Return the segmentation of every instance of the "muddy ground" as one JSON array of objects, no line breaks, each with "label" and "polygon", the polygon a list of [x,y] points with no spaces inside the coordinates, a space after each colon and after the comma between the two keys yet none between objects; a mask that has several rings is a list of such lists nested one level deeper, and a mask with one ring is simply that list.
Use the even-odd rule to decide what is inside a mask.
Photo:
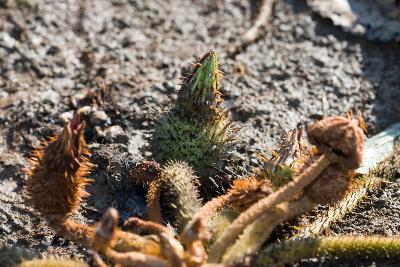
[{"label": "muddy ground", "polygon": [[[226,55],[225,51],[251,24],[257,1],[241,0],[190,1],[168,0],[97,0],[82,2],[75,0],[31,0],[32,5],[15,6],[12,1],[0,1],[0,240],[7,245],[33,250],[46,254],[70,255],[80,257],[88,256],[85,249],[54,234],[30,207],[25,206],[23,188],[26,178],[24,171],[29,153],[45,138],[59,130],[72,111],[87,104],[98,109],[89,114],[87,136],[95,163],[99,166],[91,176],[97,181],[89,190],[93,195],[78,213],[77,220],[93,223],[109,205],[117,207],[124,218],[133,215],[144,216],[144,193],[130,185],[128,173],[139,159],[152,157],[145,146],[152,118],[158,114],[179,88],[179,78],[189,70],[190,62],[211,48],[220,54],[220,61],[224,76],[222,83],[225,102],[240,129],[238,139],[239,154],[252,166],[257,165],[257,152],[268,152],[280,135],[300,124],[306,124],[325,115],[342,114],[350,109],[359,109],[367,120],[370,136],[400,120],[400,45],[395,43],[373,43],[346,33],[311,12],[304,1],[277,1],[272,19],[262,37],[235,57]],[[391,236],[400,234],[399,182],[394,182],[371,196],[365,204],[332,229],[336,233],[376,234]],[[105,105],[100,107],[99,101],[81,97],[102,87],[106,88]],[[366,262],[364,266],[391,266],[390,262],[382,261],[377,263]],[[107,133],[112,125],[119,125],[123,131],[114,128],[113,134]]]}]

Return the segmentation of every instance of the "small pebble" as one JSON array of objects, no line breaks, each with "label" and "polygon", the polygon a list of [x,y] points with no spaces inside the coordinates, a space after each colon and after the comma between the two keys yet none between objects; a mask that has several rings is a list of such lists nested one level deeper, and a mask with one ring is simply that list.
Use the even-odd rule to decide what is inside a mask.
[{"label": "small pebble", "polygon": [[70,111],[68,111],[63,113],[59,115],[59,119],[64,122],[66,123],[66,122],[70,121],[73,117],[74,111],[72,110]]},{"label": "small pebble", "polygon": [[92,125],[99,126],[105,126],[110,124],[111,122],[111,120],[108,116],[104,111],[96,111],[91,114],[91,116],[90,121]]},{"label": "small pebble", "polygon": [[81,113],[80,114],[85,116],[90,114],[92,111],[92,107],[90,106],[84,106],[80,108],[77,111],[77,113]]},{"label": "small pebble", "polygon": [[103,130],[99,127],[95,127],[95,133],[97,137],[104,140],[105,142],[110,143],[120,143],[127,144],[129,140],[128,136],[127,135],[122,128],[118,125],[113,125]]}]

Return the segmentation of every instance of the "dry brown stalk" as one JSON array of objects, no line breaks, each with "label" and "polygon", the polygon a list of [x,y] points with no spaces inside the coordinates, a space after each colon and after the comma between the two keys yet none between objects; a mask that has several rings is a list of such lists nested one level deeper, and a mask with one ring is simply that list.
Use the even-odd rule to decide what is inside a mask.
[{"label": "dry brown stalk", "polygon": [[[209,256],[209,262],[218,262],[226,250],[230,245],[242,232],[245,228],[263,214],[270,212],[273,207],[284,201],[288,201],[304,188],[309,190],[315,186],[311,183],[330,165],[336,161],[341,169],[355,169],[361,164],[361,160],[364,141],[364,135],[362,129],[358,127],[358,121],[352,119],[341,117],[330,117],[315,123],[309,127],[308,132],[309,137],[324,153],[291,182],[274,193],[256,203],[240,215],[220,236],[215,242],[210,249]],[[308,195],[318,199],[323,199],[323,194],[319,194],[319,191],[316,191]],[[317,181],[317,187],[324,186]],[[332,182],[337,184],[337,181]],[[307,189],[306,187],[311,184]]]},{"label": "dry brown stalk", "polygon": [[243,213],[223,232],[210,249],[209,258],[209,262],[218,262],[223,253],[227,248],[237,237],[244,229],[248,225],[254,221],[262,214],[267,212],[276,205],[292,197],[300,190],[310,183],[330,164],[330,160],[326,156],[322,156],[303,173],[297,177],[291,182],[279,190],[254,204]]},{"label": "dry brown stalk", "polygon": [[44,218],[63,221],[68,215],[72,214],[79,205],[83,198],[89,196],[85,189],[90,181],[87,177],[93,167],[88,158],[90,154],[83,136],[85,122],[81,121],[79,113],[71,121],[67,123],[60,134],[56,135],[33,152],[30,162],[30,167],[28,171],[28,179],[26,187],[26,191],[28,196],[28,203],[32,205]]},{"label": "dry brown stalk", "polygon": [[268,181],[258,181],[253,177],[248,178],[235,180],[232,187],[227,194],[214,198],[202,206],[200,210],[193,219],[201,218],[206,221],[214,214],[220,210],[228,205],[232,205],[238,208],[242,207],[247,207],[251,205],[251,204],[268,195],[272,192]]},{"label": "dry brown stalk", "polygon": [[209,238],[205,223],[207,222],[201,218],[197,217],[192,222],[188,224],[182,232],[180,236],[180,240],[185,247],[187,252],[187,256],[186,259],[190,267],[191,266],[199,266],[203,264],[207,258],[207,254],[204,247],[204,242]]},{"label": "dry brown stalk", "polygon": [[262,0],[259,7],[259,11],[251,28],[246,31],[241,37],[239,41],[232,46],[228,48],[228,55],[235,55],[239,53],[243,50],[250,44],[256,41],[260,36],[262,32],[262,28],[268,23],[268,21],[272,15],[273,11],[273,6],[276,0]]},{"label": "dry brown stalk", "polygon": [[168,234],[173,235],[173,234],[170,229],[158,223],[156,223],[152,221],[146,221],[136,217],[132,217],[127,219],[124,223],[124,227],[135,230],[137,229],[139,230],[143,230],[152,232],[154,234],[164,233]]},{"label": "dry brown stalk", "polygon": [[[167,266],[166,262],[161,258],[154,255],[147,249],[145,249],[146,244],[141,243],[137,243],[139,252],[132,251],[136,249],[129,248],[129,250],[119,252],[114,249],[119,241],[120,233],[129,234],[118,230],[118,226],[119,216],[117,211],[113,208],[109,208],[97,225],[92,247],[95,251],[102,252],[108,257],[116,263],[122,266]],[[158,251],[157,255],[161,255],[163,251]]]},{"label": "dry brown stalk", "polygon": [[[231,189],[224,195],[214,198],[206,203],[186,226],[183,232],[183,235],[192,229],[200,221],[206,226],[211,217],[227,206],[232,206],[233,209],[238,210],[244,210],[259,200],[272,193],[269,181],[267,180],[259,181],[254,177],[248,177],[250,178],[237,179],[233,184]],[[199,234],[208,235],[209,237],[209,228],[203,227],[205,232]]]},{"label": "dry brown stalk", "polygon": [[230,266],[243,261],[246,256],[252,255],[259,250],[265,241],[278,225],[311,209],[317,205],[316,203],[306,196],[304,196],[298,200],[289,202],[284,202],[278,205],[270,212],[263,215],[245,229],[242,235],[241,234],[233,246],[229,248],[227,252],[223,256],[222,263]]},{"label": "dry brown stalk", "polygon": [[117,264],[116,266],[125,267],[134,267],[138,266],[145,267],[169,267],[166,261],[156,256],[148,255],[143,253],[137,252],[132,251],[123,253],[116,251],[110,248],[106,248],[105,255]]},{"label": "dry brown stalk", "polygon": [[[83,134],[85,124],[81,119],[78,113],[73,119],[66,124],[61,133],[52,138],[36,150],[35,150],[31,159],[31,165],[28,171],[28,181],[26,187],[27,194],[29,198],[27,201],[47,220],[48,224],[58,232],[72,240],[79,242],[89,247],[97,247],[99,244],[95,237],[96,227],[78,223],[73,220],[68,218],[76,209],[80,204],[83,198],[89,194],[84,190],[90,181],[90,179],[86,178],[93,166],[88,159],[90,153],[86,145]],[[156,255],[160,255],[160,245],[152,237],[143,237],[130,233],[123,232],[117,229],[114,234],[115,242],[110,242],[116,251],[128,251],[132,250],[143,251],[149,254]]]}]

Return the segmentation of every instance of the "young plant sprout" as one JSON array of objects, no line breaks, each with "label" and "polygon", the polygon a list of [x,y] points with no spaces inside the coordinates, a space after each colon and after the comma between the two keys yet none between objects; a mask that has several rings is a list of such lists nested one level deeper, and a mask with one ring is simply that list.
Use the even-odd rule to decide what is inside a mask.
[{"label": "young plant sprout", "polygon": [[[183,161],[189,164],[200,178],[199,182],[201,186],[200,190],[207,196],[215,190],[215,182],[211,181],[210,177],[217,173],[215,171],[222,168],[226,153],[232,144],[234,136],[235,130],[229,117],[227,110],[221,107],[222,102],[220,90],[220,81],[221,73],[218,68],[218,62],[216,52],[210,51],[203,56],[194,66],[193,70],[184,80],[173,107],[167,112],[161,115],[155,126],[150,143],[152,152],[157,162],[164,164],[171,160]],[[223,183],[223,181],[217,181],[217,184]]]}]

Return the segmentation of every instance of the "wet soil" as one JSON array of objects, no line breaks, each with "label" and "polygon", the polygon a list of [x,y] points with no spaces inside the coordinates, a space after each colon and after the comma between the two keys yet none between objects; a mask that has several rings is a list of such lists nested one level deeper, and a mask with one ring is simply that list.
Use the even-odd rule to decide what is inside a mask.
[{"label": "wet soil", "polygon": [[[235,57],[226,55],[226,49],[250,26],[255,14],[256,1],[241,0],[217,1],[142,0],[134,1],[125,0],[59,1],[31,0],[32,6],[18,6],[12,1],[0,1],[0,241],[7,245],[34,250],[43,253],[83,257],[88,255],[85,249],[54,234],[36,214],[33,210],[25,205],[23,188],[26,178],[27,157],[35,146],[62,127],[64,118],[68,118],[73,110],[89,104],[93,108],[88,114],[87,138],[93,153],[93,160],[98,166],[91,176],[97,182],[88,189],[93,194],[76,215],[78,220],[94,223],[109,205],[117,207],[124,218],[133,215],[144,216],[144,192],[131,186],[128,174],[138,160],[152,157],[146,146],[152,120],[174,96],[179,87],[179,78],[187,72],[194,58],[213,48],[220,55],[220,63],[224,74],[222,91],[226,105],[240,130],[238,134],[238,152],[253,166],[258,164],[257,153],[267,153],[282,134],[297,126],[306,124],[325,115],[342,114],[350,109],[361,111],[369,127],[369,136],[400,120],[400,45],[396,43],[374,43],[346,33],[311,12],[304,1],[276,1],[274,15],[261,38]],[[340,233],[398,235],[400,231],[398,222],[400,195],[398,182],[393,182],[382,191],[371,193],[370,199],[333,230]],[[122,127],[111,137],[105,133],[112,124]],[[103,102],[92,95],[102,87],[106,93]],[[382,262],[374,266],[391,266]]]}]

